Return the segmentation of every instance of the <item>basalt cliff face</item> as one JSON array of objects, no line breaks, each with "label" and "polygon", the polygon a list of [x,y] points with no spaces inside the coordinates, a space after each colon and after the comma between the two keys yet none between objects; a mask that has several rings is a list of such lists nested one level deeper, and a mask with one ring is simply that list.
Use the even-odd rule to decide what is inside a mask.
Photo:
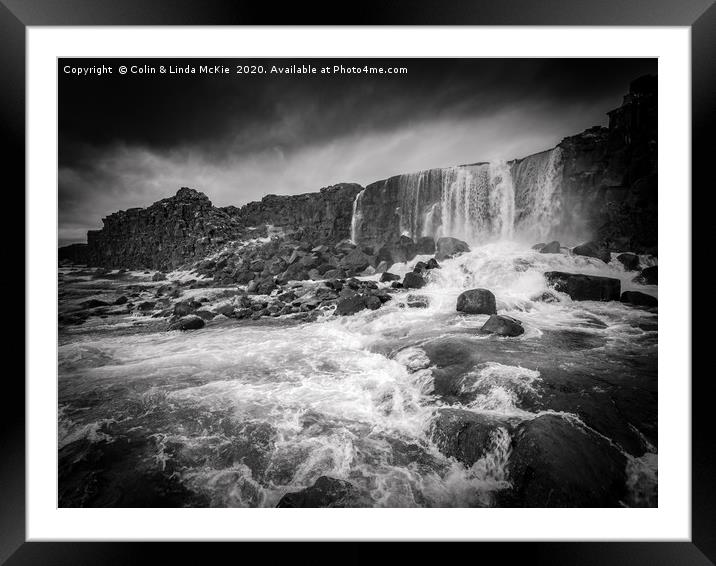
[{"label": "basalt cliff face", "polygon": [[174,196],[157,202],[146,208],[136,208],[114,213],[103,219],[104,226],[101,230],[89,231],[87,246],[81,250],[67,247],[60,248],[59,257],[73,262],[112,268],[146,268],[166,270],[176,268],[202,258],[233,240],[245,240],[265,235],[267,224],[296,234],[297,238],[312,242],[335,242],[349,237],[354,198],[363,187],[353,184],[341,184],[321,189],[318,193],[290,196],[268,195],[258,202],[249,203],[243,207],[216,208],[206,195],[193,189],[182,187]]},{"label": "basalt cliff face", "polygon": [[494,238],[518,236],[533,240],[558,239],[569,241],[599,240],[610,248],[655,252],[657,243],[657,80],[655,76],[645,76],[632,82],[621,106],[609,112],[609,126],[592,128],[561,141],[555,148],[505,163],[481,163],[400,175],[368,185],[357,199],[353,224],[353,239],[361,245],[377,247],[395,241],[402,235],[412,238],[454,236],[473,242]]}]

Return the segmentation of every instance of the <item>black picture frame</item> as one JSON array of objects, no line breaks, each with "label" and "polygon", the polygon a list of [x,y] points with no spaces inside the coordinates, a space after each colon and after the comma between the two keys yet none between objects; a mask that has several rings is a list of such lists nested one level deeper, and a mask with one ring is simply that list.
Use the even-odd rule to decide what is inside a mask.
[{"label": "black picture frame", "polygon": [[[413,0],[363,2],[352,10],[339,3],[296,3],[279,8],[271,3],[252,3],[221,0],[0,0],[0,127],[7,146],[3,154],[6,194],[12,193],[17,200],[14,210],[24,210],[25,160],[25,35],[27,26],[126,25],[273,25],[285,24],[368,25],[534,25],[587,26],[690,26],[692,43],[692,185],[705,190],[712,188],[710,169],[716,77],[714,70],[716,34],[716,9],[711,0],[540,0],[501,0],[497,2]],[[691,542],[595,542],[463,543],[480,546],[466,549],[475,560],[528,561],[532,564],[598,564],[703,565],[716,563],[716,449],[711,418],[714,388],[710,371],[669,377],[682,380],[692,379],[692,533]],[[160,553],[162,563],[209,561],[213,552],[235,552],[234,543],[209,544],[65,542],[25,542],[25,441],[24,386],[17,372],[4,372],[6,410],[0,432],[0,563],[16,566],[28,564],[132,564],[156,560],[151,554]],[[349,543],[338,549],[315,551],[300,543],[279,544],[279,554],[304,562],[367,562],[385,556],[384,543]],[[400,550],[401,561],[412,560],[411,554],[445,560],[456,551],[440,545],[415,544]],[[279,558],[275,550],[262,548],[268,543],[243,543],[273,562]],[[17,250],[17,229],[4,224],[5,242]],[[24,253],[16,264],[25,265]],[[24,293],[25,305],[33,298]],[[10,405],[18,411],[8,414]]]}]

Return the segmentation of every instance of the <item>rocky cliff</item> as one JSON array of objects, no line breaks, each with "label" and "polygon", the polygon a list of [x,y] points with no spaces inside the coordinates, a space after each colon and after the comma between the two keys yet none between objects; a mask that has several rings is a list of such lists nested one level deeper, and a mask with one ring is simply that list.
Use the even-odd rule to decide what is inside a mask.
[{"label": "rocky cliff", "polygon": [[[318,193],[288,196],[268,195],[258,202],[250,203],[240,208],[231,206],[223,208],[214,207],[208,197],[202,193],[186,187],[180,189],[175,196],[161,200],[146,208],[135,208],[114,213],[103,219],[104,226],[101,230],[89,231],[84,263],[111,268],[148,268],[165,270],[175,268],[204,257],[229,241],[247,239],[265,234],[266,224],[296,233],[297,238],[312,242],[335,242],[349,237],[354,198],[363,187],[353,184],[341,184],[321,189]],[[62,251],[62,258],[71,252]],[[77,256],[73,248],[71,259]]]},{"label": "rocky cliff", "polygon": [[138,268],[171,269],[197,258],[202,257],[225,242],[240,236],[243,228],[240,223],[224,210],[214,207],[206,195],[193,189],[183,187],[172,197],[161,200],[146,208],[135,208],[114,213],[103,219],[104,226],[101,230],[89,231],[87,238],[87,262],[92,265],[114,268]]}]

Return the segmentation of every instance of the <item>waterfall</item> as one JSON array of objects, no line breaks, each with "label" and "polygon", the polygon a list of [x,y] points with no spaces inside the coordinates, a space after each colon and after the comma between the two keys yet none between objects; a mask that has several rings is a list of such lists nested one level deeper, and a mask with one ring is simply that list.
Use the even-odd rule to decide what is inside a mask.
[{"label": "waterfall", "polygon": [[526,158],[515,166],[515,176],[519,197],[520,213],[517,224],[517,231],[524,236],[537,240],[545,239],[559,226],[561,215],[561,186],[563,159],[562,150],[558,147],[550,151]]},{"label": "waterfall", "polygon": [[455,237],[472,244],[518,237],[529,239],[544,239],[558,227],[561,216],[561,197],[562,151],[557,148],[510,163],[504,161],[427,170],[398,176],[369,186],[355,198],[352,222],[352,238],[355,243],[366,233],[360,228],[365,218],[377,219],[388,198],[397,205],[398,226],[379,226],[387,230],[374,230],[379,233],[391,230],[393,234],[405,235],[415,239],[425,236],[436,238],[447,236]]},{"label": "waterfall", "polygon": [[362,209],[360,207],[360,200],[365,190],[364,188],[357,194],[353,203],[352,217],[351,222],[351,241],[357,244],[358,231],[361,225],[363,217]]}]

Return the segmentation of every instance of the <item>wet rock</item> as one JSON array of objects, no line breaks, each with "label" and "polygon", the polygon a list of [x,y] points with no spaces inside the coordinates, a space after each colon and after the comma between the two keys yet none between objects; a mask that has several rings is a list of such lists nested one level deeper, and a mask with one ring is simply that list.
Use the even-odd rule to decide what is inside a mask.
[{"label": "wet rock", "polygon": [[313,485],[300,491],[285,494],[278,503],[276,507],[285,508],[317,508],[366,507],[371,505],[370,501],[356,486],[349,482],[321,475]]},{"label": "wet rock", "polygon": [[560,253],[560,243],[557,241],[551,241],[540,248],[540,253]]},{"label": "wet rock", "polygon": [[638,306],[654,307],[658,306],[658,299],[648,294],[636,291],[626,291],[622,293],[620,300],[624,303],[628,303]]},{"label": "wet rock", "polygon": [[413,272],[418,274],[420,275],[424,275],[427,270],[427,264],[424,262],[420,261],[415,264],[415,265],[413,269]]},{"label": "wet rock", "polygon": [[460,294],[457,300],[456,310],[468,314],[496,314],[496,303],[494,294],[490,291],[486,289],[471,289]]},{"label": "wet rock", "polygon": [[169,331],[178,330],[183,331],[190,330],[199,329],[205,326],[205,322],[200,316],[194,315],[188,315],[183,317],[169,325],[168,329]]},{"label": "wet rock", "polygon": [[210,311],[206,309],[200,309],[195,312],[195,315],[201,317],[204,321],[208,321],[213,319],[216,315],[215,313]]},{"label": "wet rock", "polygon": [[440,269],[440,266],[438,262],[435,258],[430,258],[427,263],[425,268],[429,270],[434,269]]},{"label": "wet rock", "polygon": [[162,272],[156,272],[152,277],[152,281],[154,282],[166,280],[167,278],[166,274]]},{"label": "wet rock", "polygon": [[411,272],[406,274],[402,283],[404,288],[421,288],[425,286],[426,282],[424,278],[416,272]]},{"label": "wet rock", "polygon": [[658,266],[652,266],[644,269],[632,280],[635,282],[646,285],[658,285]]},{"label": "wet rock", "polygon": [[430,427],[430,436],[432,440],[443,454],[456,459],[469,467],[481,458],[490,450],[494,448],[501,434],[507,434],[512,427],[507,420],[483,413],[476,413],[465,409],[438,409],[437,414]]},{"label": "wet rock", "polygon": [[416,251],[418,255],[431,255],[435,253],[436,246],[433,237],[422,237],[417,240],[416,245]]},{"label": "wet rock", "polygon": [[439,261],[454,257],[462,253],[471,251],[467,243],[458,239],[450,237],[443,237],[437,240],[435,258]]},{"label": "wet rock", "polygon": [[553,287],[556,291],[568,294],[572,300],[585,300],[606,301],[619,300],[621,289],[621,283],[618,279],[606,277],[553,271],[544,274],[549,285]]},{"label": "wet rock", "polygon": [[382,306],[382,302],[380,298],[376,296],[372,295],[368,295],[365,299],[365,304],[368,309],[372,310],[376,310]]},{"label": "wet rock", "polygon": [[625,271],[634,271],[638,270],[640,262],[638,255],[633,253],[621,253],[616,258],[624,267]]},{"label": "wet rock", "polygon": [[532,250],[540,251],[546,244],[544,243],[538,243],[532,246],[531,247]]},{"label": "wet rock", "polygon": [[335,313],[336,315],[345,316],[352,315],[366,308],[367,308],[366,299],[363,295],[355,295],[343,298],[338,301]]},{"label": "wet rock", "polygon": [[262,295],[269,295],[273,290],[277,288],[273,278],[270,277],[263,280],[257,285],[256,292]]},{"label": "wet rock", "polygon": [[553,293],[549,291],[546,291],[538,295],[533,296],[530,300],[538,302],[551,303],[560,302],[559,298]]},{"label": "wet rock", "polygon": [[597,242],[592,241],[580,245],[573,248],[572,252],[576,255],[591,257],[599,259],[605,263],[609,263],[611,259],[611,253]]},{"label": "wet rock", "polygon": [[380,282],[400,281],[400,276],[389,272],[385,272],[381,275]]},{"label": "wet rock", "polygon": [[[230,304],[224,304],[216,307],[213,311],[215,315],[223,315],[227,317],[231,317],[234,315],[235,309],[234,305]],[[199,311],[195,314],[199,315]]]},{"label": "wet rock", "polygon": [[408,295],[406,303],[409,308],[427,308],[429,305],[429,300],[427,296],[421,295]]},{"label": "wet rock", "polygon": [[139,303],[137,307],[139,311],[149,311],[154,309],[157,302],[153,301],[145,301],[140,303]]},{"label": "wet rock", "polygon": [[519,426],[513,437],[513,449],[507,467],[513,488],[502,495],[504,506],[537,507],[618,507],[626,492],[626,458],[604,438],[579,425],[556,415],[542,415]]},{"label": "wet rock", "polygon": [[401,282],[397,281],[393,281],[390,286],[394,289],[401,289],[403,288],[403,284]]},{"label": "wet rock", "polygon": [[247,284],[253,280],[256,276],[256,274],[250,270],[238,270],[234,273],[233,280],[238,284],[243,285]]},{"label": "wet rock", "polygon": [[126,296],[122,295],[114,301],[114,304],[117,305],[122,305],[127,303],[128,302],[128,298]]},{"label": "wet rock", "polygon": [[524,328],[521,322],[515,318],[504,315],[492,315],[482,327],[481,332],[503,336],[515,337],[524,333]]}]

